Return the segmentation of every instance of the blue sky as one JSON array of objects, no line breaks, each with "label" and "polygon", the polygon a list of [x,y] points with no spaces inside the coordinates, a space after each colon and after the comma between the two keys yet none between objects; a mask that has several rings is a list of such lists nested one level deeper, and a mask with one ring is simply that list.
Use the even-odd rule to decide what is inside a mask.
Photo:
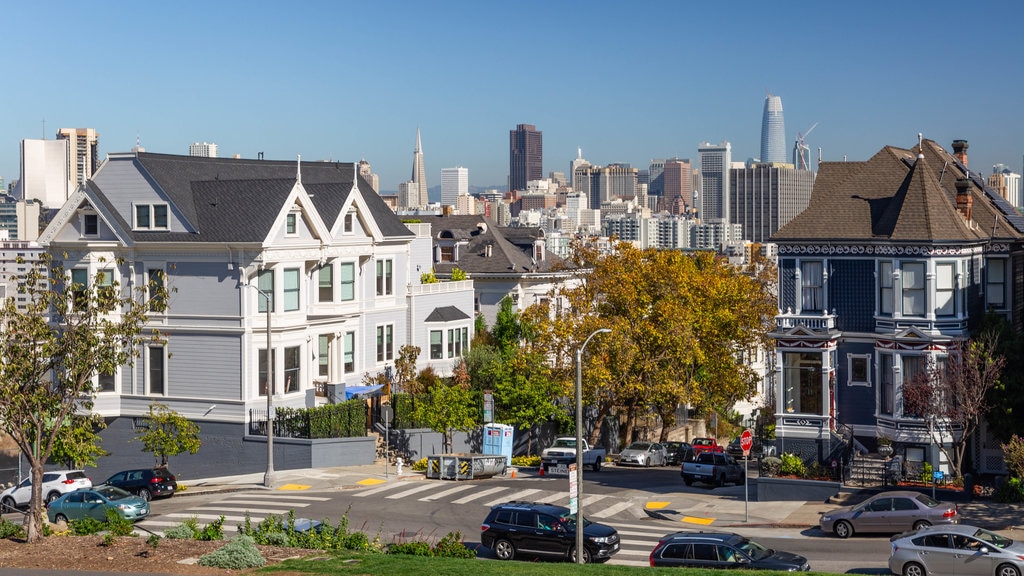
[{"label": "blue sky", "polygon": [[421,130],[429,186],[438,185],[442,167],[466,166],[473,186],[505,186],[508,169],[508,132],[520,123],[534,124],[544,136],[544,171],[566,171],[579,146],[592,164],[627,162],[644,169],[652,158],[679,156],[695,160],[698,143],[731,141],[735,161],[759,155],[761,109],[766,90],[783,98],[788,145],[817,121],[807,140],[814,158],[864,160],[888,144],[911,147],[919,132],[949,148],[953,139],[968,139],[971,168],[988,174],[997,161],[1020,173],[1024,146],[1022,82],[1024,2],[874,2],[734,2],[642,1],[389,2],[299,1],[62,2],[5,2],[0,64],[5,86],[0,99],[0,177],[18,178],[19,140],[44,136],[51,139],[60,127],[92,127],[99,131],[101,154],[130,150],[138,136],[147,151],[185,155],[192,141],[217,142],[221,155],[281,159],[369,161],[386,191],[410,177],[417,126]]}]

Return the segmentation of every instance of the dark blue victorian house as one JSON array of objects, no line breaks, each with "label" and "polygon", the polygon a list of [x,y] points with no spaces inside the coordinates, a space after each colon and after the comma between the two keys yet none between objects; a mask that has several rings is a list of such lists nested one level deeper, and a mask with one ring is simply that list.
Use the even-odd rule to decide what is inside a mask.
[{"label": "dark blue victorian house", "polygon": [[[779,311],[775,333],[774,400],[778,449],[827,463],[843,445],[871,451],[885,438],[907,462],[945,462],[932,444],[927,422],[903,411],[901,387],[933,361],[941,364],[958,337],[968,338],[988,309],[1003,315],[1020,329],[1022,296],[1024,217],[967,168],[967,141],[954,141],[952,155],[933,141],[922,140],[910,150],[887,146],[865,162],[821,162],[808,208],[776,233],[770,240],[778,245]],[[983,429],[972,446],[973,467],[980,472],[995,471],[1002,465],[997,446],[985,445]]]}]

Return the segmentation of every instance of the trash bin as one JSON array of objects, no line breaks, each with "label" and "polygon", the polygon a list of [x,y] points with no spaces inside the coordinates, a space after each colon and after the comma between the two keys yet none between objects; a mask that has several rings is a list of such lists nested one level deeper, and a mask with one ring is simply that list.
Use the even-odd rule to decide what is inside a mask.
[{"label": "trash bin", "polygon": [[972,474],[967,473],[963,475],[963,490],[969,499],[974,497],[974,479]]}]

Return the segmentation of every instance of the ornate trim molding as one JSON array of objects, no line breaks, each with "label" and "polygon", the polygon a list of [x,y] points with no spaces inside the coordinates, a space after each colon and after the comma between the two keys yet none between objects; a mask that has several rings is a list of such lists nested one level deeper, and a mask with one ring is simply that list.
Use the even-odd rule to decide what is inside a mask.
[{"label": "ornate trim molding", "polygon": [[961,256],[976,255],[986,253],[1009,253],[1010,247],[1008,243],[992,243],[985,247],[976,245],[972,246],[943,246],[926,244],[918,245],[875,245],[871,244],[859,245],[778,245],[778,255],[799,255],[876,256],[917,256],[922,257],[945,256]]}]

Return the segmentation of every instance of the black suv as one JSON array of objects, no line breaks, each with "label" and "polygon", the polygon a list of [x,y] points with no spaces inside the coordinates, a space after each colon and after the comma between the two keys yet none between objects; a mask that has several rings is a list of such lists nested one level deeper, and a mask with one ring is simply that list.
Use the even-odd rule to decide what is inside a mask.
[{"label": "black suv", "polygon": [[704,569],[731,569],[735,568],[776,570],[783,571],[809,571],[809,564],[806,558],[795,554],[769,549],[739,534],[719,532],[692,532],[683,531],[668,534],[661,539],[650,555],[650,566],[706,568]]},{"label": "black suv", "polygon": [[[576,516],[566,507],[542,503],[511,502],[493,506],[481,527],[481,544],[493,550],[497,558],[503,560],[513,559],[518,555],[555,556],[572,561],[576,561]],[[618,551],[620,546],[619,536],[615,528],[584,519],[584,562],[605,561]]]},{"label": "black suv", "polygon": [[695,455],[692,445],[686,442],[676,441],[667,441],[662,443],[666,450],[666,465],[680,465],[682,462],[692,460]]},{"label": "black suv", "polygon": [[164,467],[136,469],[118,472],[107,479],[104,484],[119,487],[148,501],[153,497],[162,496],[172,496],[177,490],[176,476]]}]

